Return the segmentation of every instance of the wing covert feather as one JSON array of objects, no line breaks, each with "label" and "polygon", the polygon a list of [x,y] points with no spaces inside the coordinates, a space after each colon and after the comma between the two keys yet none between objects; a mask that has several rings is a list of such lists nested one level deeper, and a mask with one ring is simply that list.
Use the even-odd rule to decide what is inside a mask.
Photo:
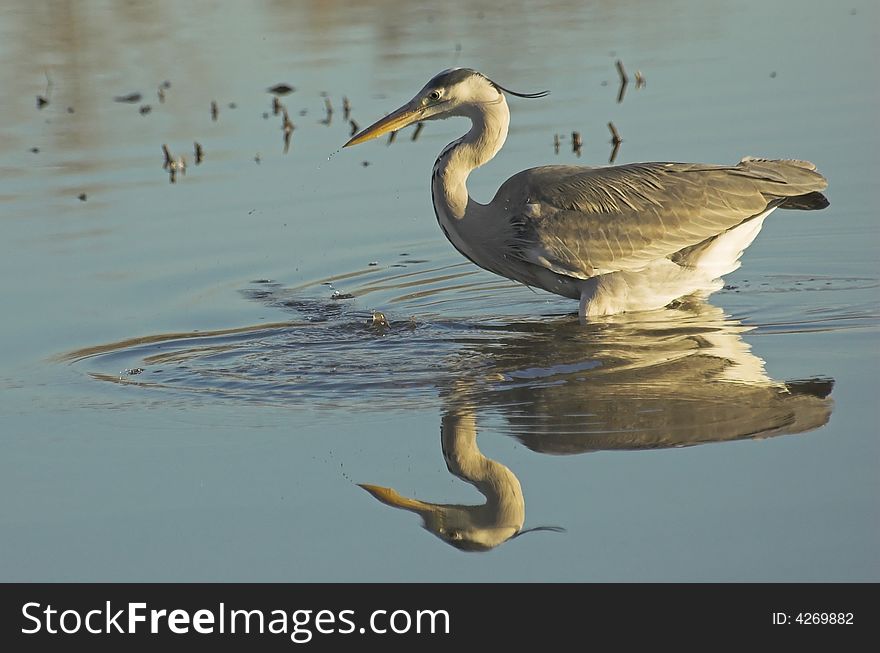
[{"label": "wing covert feather", "polygon": [[736,166],[670,163],[648,163],[599,168],[571,166],[550,166],[530,169],[513,176],[501,188],[495,199],[510,207],[517,232],[518,255],[525,260],[569,276],[584,278],[611,271],[639,269],[651,261],[668,256],[724,232],[778,204],[784,199],[823,189],[827,182],[806,162],[745,159]]}]

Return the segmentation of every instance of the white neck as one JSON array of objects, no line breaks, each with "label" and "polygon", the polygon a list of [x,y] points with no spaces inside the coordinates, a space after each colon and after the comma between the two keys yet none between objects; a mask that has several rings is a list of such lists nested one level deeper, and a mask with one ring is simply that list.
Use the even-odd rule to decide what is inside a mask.
[{"label": "white neck", "polygon": [[465,217],[470,201],[466,185],[467,179],[471,171],[492,159],[503,145],[507,137],[510,117],[509,110],[504,96],[500,92],[496,101],[479,103],[469,106],[466,115],[472,122],[472,127],[463,137],[445,148],[435,164],[432,189],[435,208],[442,227],[445,220],[460,220]]},{"label": "white neck", "polygon": [[[477,445],[476,416],[467,408],[446,413],[442,418],[441,439],[444,457],[449,471],[472,485],[486,498],[487,502],[480,506],[447,506],[446,522],[458,522],[461,527],[468,527],[473,537],[480,537],[496,545],[508,539],[522,528],[525,516],[525,504],[519,480],[508,467],[483,455]],[[452,513],[459,513],[456,519]]]}]

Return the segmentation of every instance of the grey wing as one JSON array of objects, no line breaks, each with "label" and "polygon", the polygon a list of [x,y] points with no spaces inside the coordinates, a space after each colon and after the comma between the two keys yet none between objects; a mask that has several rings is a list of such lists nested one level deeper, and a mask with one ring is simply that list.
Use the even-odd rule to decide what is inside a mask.
[{"label": "grey wing", "polygon": [[672,255],[724,232],[751,218],[785,202],[785,198],[803,196],[825,188],[826,182],[810,163],[798,161],[771,161],[747,158],[735,166],[670,163],[649,163],[600,168],[550,166],[523,171],[503,184],[496,201],[501,199],[516,213],[510,217],[516,227],[516,254],[524,260],[568,276],[584,278],[616,270],[637,270],[654,260]]}]

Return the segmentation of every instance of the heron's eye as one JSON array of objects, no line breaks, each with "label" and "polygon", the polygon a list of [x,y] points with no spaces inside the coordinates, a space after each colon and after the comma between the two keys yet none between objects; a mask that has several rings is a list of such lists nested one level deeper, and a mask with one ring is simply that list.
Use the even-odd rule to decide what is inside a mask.
[{"label": "heron's eye", "polygon": [[431,92],[430,92],[428,96],[429,100],[434,101],[435,101],[439,100],[441,96],[441,92],[439,90],[435,90]]}]

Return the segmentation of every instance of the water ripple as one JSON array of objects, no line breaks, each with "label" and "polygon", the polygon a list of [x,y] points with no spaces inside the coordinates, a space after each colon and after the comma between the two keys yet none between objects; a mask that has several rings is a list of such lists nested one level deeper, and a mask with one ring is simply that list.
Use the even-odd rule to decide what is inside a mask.
[{"label": "water ripple", "polygon": [[[208,332],[155,334],[69,352],[61,358],[94,379],[186,397],[272,405],[344,407],[371,410],[399,409],[441,401],[451,391],[506,414],[514,432],[609,432],[608,416],[596,417],[615,402],[607,389],[639,401],[628,427],[637,428],[642,416],[669,409],[663,405],[674,388],[678,400],[711,403],[725,399],[700,392],[700,384],[710,379],[777,388],[741,336],[745,333],[788,333],[877,327],[878,310],[871,302],[843,303],[847,292],[876,288],[878,280],[776,277],[753,281],[747,305],[736,310],[743,318],[729,317],[717,306],[701,303],[647,313],[609,318],[584,326],[577,321],[575,303],[501,281],[462,263],[434,264],[424,257],[390,265],[375,265],[294,286],[258,279],[240,292],[248,300],[278,310],[287,320]],[[799,302],[761,301],[762,288],[777,295],[836,289],[841,301],[804,306]],[[720,303],[739,288],[729,287],[715,300]],[[591,393],[593,403],[585,404],[584,393]]]}]

